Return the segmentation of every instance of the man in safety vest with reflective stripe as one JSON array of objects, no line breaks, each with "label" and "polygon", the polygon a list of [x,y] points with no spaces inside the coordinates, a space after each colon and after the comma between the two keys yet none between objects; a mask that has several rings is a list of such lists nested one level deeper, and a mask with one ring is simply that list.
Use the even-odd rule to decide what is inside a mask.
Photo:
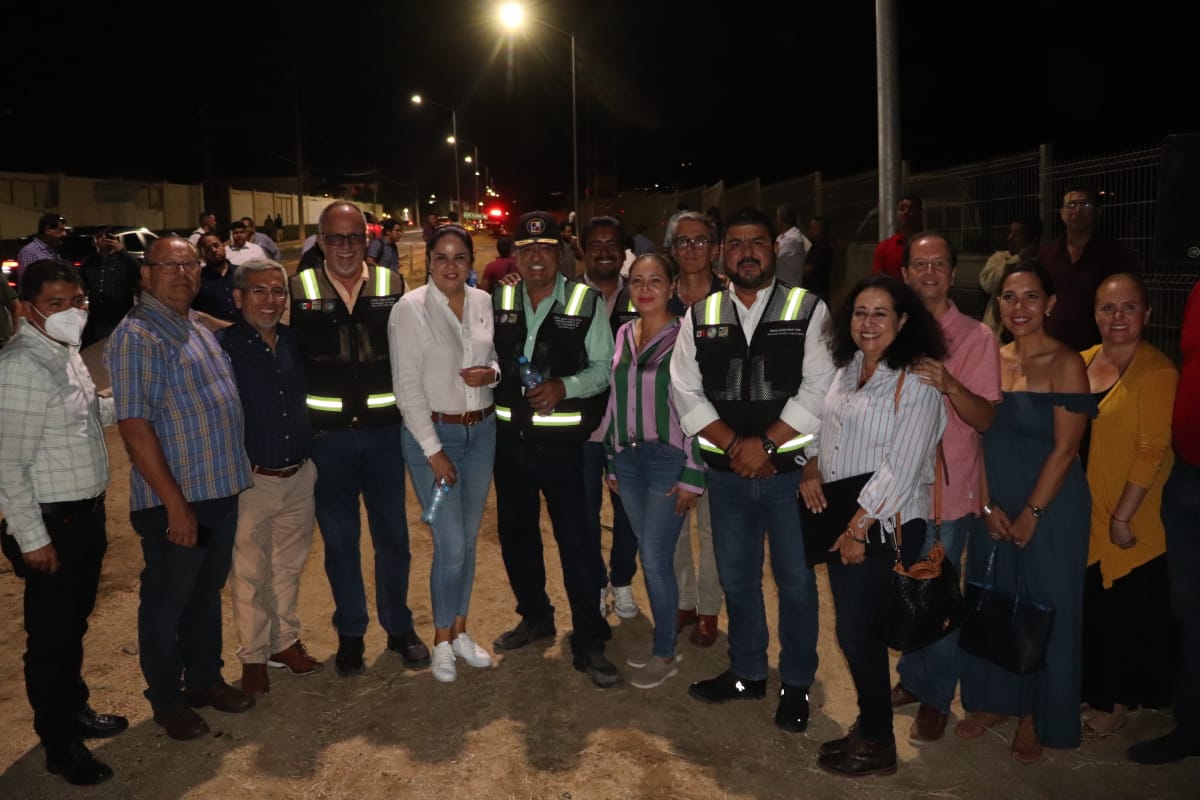
[{"label": "man in safety vest with reflective stripe", "polygon": [[684,316],[671,365],[672,391],[684,433],[698,436],[706,463],[715,555],[729,617],[729,669],[714,678],[691,684],[689,695],[707,703],[765,698],[768,636],[762,588],[763,531],[769,539],[773,573],[778,591],[781,689],[774,723],[790,733],[806,729],[809,713],[807,693],[817,670],[818,609],[814,576],[806,561],[796,494],[804,462],[803,447],[815,429],[835,369],[824,339],[827,308],[815,295],[775,280],[774,232],[770,220],[760,212],[745,209],[728,220],[722,245],[729,287],[694,304]]},{"label": "man in safety vest with reflective stripe", "polygon": [[[494,339],[502,377],[495,391],[498,430],[494,476],[497,500],[498,532],[506,570],[517,601],[520,623],[495,641],[496,650],[514,650],[539,640],[551,641],[555,635],[554,608],[546,592],[540,524],[540,493],[545,495],[560,555],[565,588],[572,615],[571,646],[574,666],[600,687],[616,686],[622,677],[604,654],[604,645],[612,633],[596,602],[605,577],[598,532],[586,523],[587,505],[583,474],[583,446],[603,416],[614,345],[601,293],[557,273],[562,249],[557,222],[544,211],[522,215],[513,237],[521,284],[498,287],[493,295]],[[536,368],[542,382],[525,389],[518,364],[522,356]]]},{"label": "man in safety vest with reflective stripe", "polygon": [[325,545],[325,566],[335,605],[333,620],[340,641],[334,663],[340,676],[350,676],[364,671],[364,639],[368,618],[360,551],[360,494],[366,507],[375,554],[375,590],[378,619],[388,636],[388,649],[396,651],[410,669],[429,665],[429,650],[415,633],[407,596],[411,560],[405,503],[404,465],[401,442],[402,422],[392,389],[387,330],[389,312],[406,290],[402,276],[391,269],[366,264],[367,226],[360,208],[341,200],[327,206],[319,218],[319,236],[324,252],[324,266],[299,272],[289,280],[292,299],[290,323],[299,340],[305,364],[308,394],[306,401],[315,435],[311,455],[318,472],[315,488],[316,515]]}]

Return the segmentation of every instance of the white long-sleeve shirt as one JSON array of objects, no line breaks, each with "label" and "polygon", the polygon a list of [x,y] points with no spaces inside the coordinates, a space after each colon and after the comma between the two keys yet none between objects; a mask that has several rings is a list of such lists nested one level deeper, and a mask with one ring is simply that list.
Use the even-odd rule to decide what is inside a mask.
[{"label": "white long-sleeve shirt", "polygon": [[[780,414],[780,419],[801,434],[811,433],[819,427],[819,420],[827,389],[836,371],[824,336],[828,313],[825,304],[819,301],[813,311],[807,331],[803,360],[803,379],[797,392],[788,400]],[[681,427],[685,434],[694,436],[720,417],[704,393],[701,372],[697,361],[692,314],[690,308],[683,317],[670,367],[672,397],[679,414]],[[775,285],[773,281],[758,291],[752,306],[745,306],[731,287],[724,290],[730,293],[748,345],[768,303]]]}]

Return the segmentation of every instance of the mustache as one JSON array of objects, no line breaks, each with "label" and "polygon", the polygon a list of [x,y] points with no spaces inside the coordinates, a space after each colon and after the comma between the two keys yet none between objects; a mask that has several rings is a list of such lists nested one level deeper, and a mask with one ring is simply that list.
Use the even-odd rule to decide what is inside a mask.
[{"label": "mustache", "polygon": [[740,268],[744,265],[752,264],[761,268],[762,264],[761,259],[751,256],[744,256],[738,261],[736,266]]}]

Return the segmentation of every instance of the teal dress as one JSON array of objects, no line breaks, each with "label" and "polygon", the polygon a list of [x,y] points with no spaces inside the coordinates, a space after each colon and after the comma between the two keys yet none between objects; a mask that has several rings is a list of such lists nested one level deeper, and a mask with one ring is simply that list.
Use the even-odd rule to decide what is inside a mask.
[{"label": "teal dress", "polygon": [[[1038,741],[1048,747],[1069,748],[1080,745],[1080,700],[1082,665],[1082,606],[1089,540],[1091,496],[1081,464],[1076,458],[1068,469],[1061,488],[1037,524],[1033,538],[1023,550],[1008,542],[999,543],[993,577],[997,586],[1016,592],[1018,571],[1023,578],[1022,594],[1056,609],[1043,671],[1018,676],[979,658],[962,653],[961,694],[965,710],[1020,716],[1033,715]],[[984,453],[991,503],[1000,506],[1013,519],[1023,510],[1054,443],[1053,412],[1055,405],[1093,418],[1098,411],[1094,396],[1084,393],[1004,392],[993,423],[984,436]],[[968,540],[966,579],[983,582],[993,542],[983,524],[978,524]]]}]

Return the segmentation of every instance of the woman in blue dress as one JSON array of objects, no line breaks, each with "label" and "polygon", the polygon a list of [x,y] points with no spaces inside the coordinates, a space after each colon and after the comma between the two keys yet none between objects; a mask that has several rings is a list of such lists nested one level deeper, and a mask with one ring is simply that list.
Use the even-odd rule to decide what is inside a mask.
[{"label": "woman in blue dress", "polygon": [[1022,578],[1020,594],[1055,609],[1044,669],[1022,676],[964,653],[961,687],[963,708],[970,714],[954,728],[958,736],[972,740],[1013,715],[1019,719],[1011,745],[1013,759],[1030,764],[1041,758],[1043,747],[1072,748],[1080,744],[1079,706],[1082,654],[1082,600],[1089,539],[1090,493],[1077,454],[1088,418],[1097,412],[1082,359],[1076,351],[1046,334],[1043,325],[1056,301],[1051,275],[1036,261],[1022,261],[1005,269],[999,300],[1001,319],[1014,341],[1001,348],[1003,396],[994,423],[984,436],[985,475],[983,524],[973,532],[968,542],[967,580],[984,582],[989,554],[997,547],[993,579],[1000,588],[1016,593],[1018,573]]}]

